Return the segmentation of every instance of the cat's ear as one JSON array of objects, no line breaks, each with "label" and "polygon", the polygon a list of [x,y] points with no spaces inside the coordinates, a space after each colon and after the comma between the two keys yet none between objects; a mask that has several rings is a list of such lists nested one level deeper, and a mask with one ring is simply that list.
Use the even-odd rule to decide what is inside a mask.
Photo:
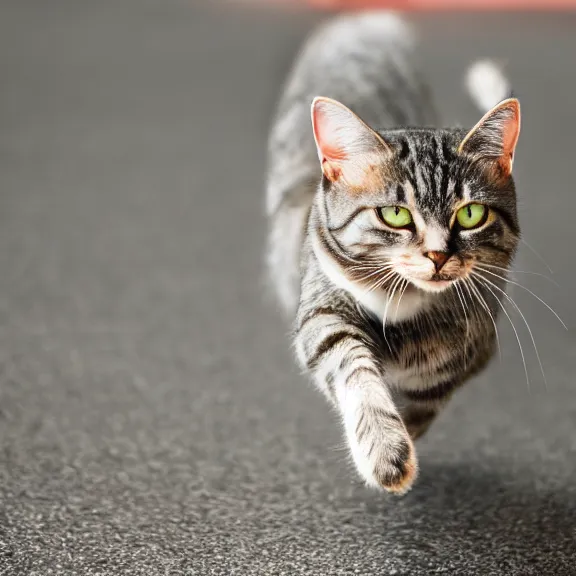
[{"label": "cat's ear", "polygon": [[490,110],[467,135],[459,146],[458,152],[497,162],[501,175],[506,177],[511,175],[516,145],[519,137],[521,120],[520,113],[520,105],[517,99],[512,98],[503,101]]},{"label": "cat's ear", "polygon": [[312,105],[312,120],[314,136],[323,172],[327,179],[334,182],[342,179],[350,186],[361,186],[369,174],[371,169],[383,155],[391,154],[390,149],[381,137],[350,110],[342,104],[332,99],[316,97]]}]

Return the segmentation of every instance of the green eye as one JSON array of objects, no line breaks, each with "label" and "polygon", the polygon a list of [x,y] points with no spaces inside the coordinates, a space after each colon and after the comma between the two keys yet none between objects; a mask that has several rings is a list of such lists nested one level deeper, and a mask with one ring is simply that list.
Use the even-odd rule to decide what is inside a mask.
[{"label": "green eye", "polygon": [[461,227],[465,229],[471,229],[479,226],[485,222],[489,210],[483,204],[468,204],[457,211],[457,220]]},{"label": "green eye", "polygon": [[381,218],[388,226],[395,228],[402,228],[412,224],[412,217],[410,212],[408,209],[398,206],[389,206],[387,207],[379,208],[378,211]]}]

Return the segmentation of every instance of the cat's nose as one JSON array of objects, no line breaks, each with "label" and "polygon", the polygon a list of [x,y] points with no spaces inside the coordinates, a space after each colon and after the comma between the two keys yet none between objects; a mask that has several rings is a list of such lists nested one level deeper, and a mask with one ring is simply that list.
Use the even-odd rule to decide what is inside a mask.
[{"label": "cat's nose", "polygon": [[436,272],[439,272],[449,258],[450,254],[446,252],[434,251],[429,251],[424,253],[424,256],[428,258],[433,262],[435,266]]}]

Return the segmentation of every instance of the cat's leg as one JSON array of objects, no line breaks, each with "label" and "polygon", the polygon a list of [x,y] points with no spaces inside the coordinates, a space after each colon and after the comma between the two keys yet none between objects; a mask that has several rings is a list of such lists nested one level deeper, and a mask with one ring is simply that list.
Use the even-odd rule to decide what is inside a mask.
[{"label": "cat's leg", "polygon": [[356,322],[347,321],[332,301],[331,306],[307,306],[305,314],[300,310],[297,324],[296,341],[297,354],[302,365],[311,372],[317,385],[337,407],[342,417],[346,436],[356,468],[368,485],[379,487],[395,493],[404,493],[410,488],[417,474],[417,461],[413,444],[400,415],[394,403],[369,330],[363,330],[361,319]]}]

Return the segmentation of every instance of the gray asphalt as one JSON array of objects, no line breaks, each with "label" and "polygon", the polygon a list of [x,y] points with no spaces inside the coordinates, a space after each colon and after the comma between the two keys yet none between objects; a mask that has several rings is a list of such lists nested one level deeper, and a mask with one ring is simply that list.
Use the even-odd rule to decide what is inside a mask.
[{"label": "gray asphalt", "polygon": [[[460,393],[419,447],[422,474],[412,493],[401,499],[366,490],[355,476],[341,443],[337,419],[293,364],[286,328],[263,286],[261,265],[265,226],[262,204],[266,132],[282,79],[300,41],[320,17],[201,9],[184,0],[2,1],[0,15],[0,575],[205,575],[347,574],[576,575],[576,410],[574,374],[575,340],[535,298],[517,286],[512,292],[533,329],[548,380],[545,386],[523,321],[515,314],[529,368],[528,385],[515,338],[504,317],[501,323],[502,360]],[[465,64],[480,55],[504,59],[523,105],[524,125],[516,162],[525,240],[545,258],[561,288],[536,275],[518,274],[517,279],[554,306],[570,328],[576,323],[573,221],[576,213],[574,174],[576,15],[425,15],[414,18],[423,32],[424,55],[446,122],[472,125],[479,117],[460,87]],[[516,268],[551,275],[539,258],[523,246]]]}]

